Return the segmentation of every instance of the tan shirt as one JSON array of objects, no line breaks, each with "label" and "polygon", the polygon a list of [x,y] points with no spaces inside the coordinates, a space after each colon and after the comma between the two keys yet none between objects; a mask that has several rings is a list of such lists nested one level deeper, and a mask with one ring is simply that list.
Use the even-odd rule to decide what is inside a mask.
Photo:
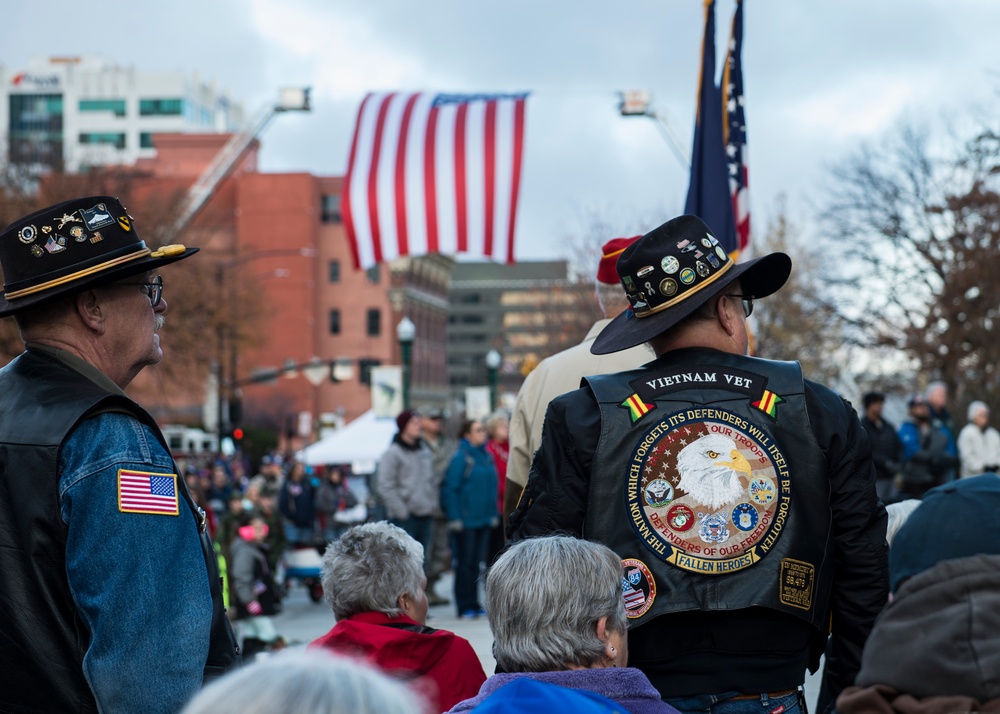
[{"label": "tan shirt", "polygon": [[654,358],[652,350],[645,344],[607,355],[595,355],[590,352],[591,344],[611,319],[604,319],[595,323],[580,344],[544,359],[527,377],[517,396],[510,423],[510,450],[507,474],[507,479],[523,489],[527,482],[531,461],[540,444],[544,415],[550,401],[555,397],[578,388],[583,376],[614,373],[638,367]]}]

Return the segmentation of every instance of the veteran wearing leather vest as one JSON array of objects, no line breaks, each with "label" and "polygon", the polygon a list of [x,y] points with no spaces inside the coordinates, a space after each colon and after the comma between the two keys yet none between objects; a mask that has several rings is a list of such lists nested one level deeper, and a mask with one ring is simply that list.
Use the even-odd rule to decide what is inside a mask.
[{"label": "veteran wearing leather vest", "polygon": [[623,559],[622,589],[630,622],[630,664],[643,670],[667,701],[683,712],[735,714],[751,711],[798,711],[806,668],[815,670],[833,629],[818,710],[830,710],[839,691],[854,682],[864,642],[887,597],[886,514],[877,498],[869,445],[854,409],[831,390],[803,378],[798,363],[748,358],[748,320],[754,301],[778,291],[789,276],[791,261],[781,252],[736,265],[699,218],[683,215],[650,232],[622,254],[616,267],[631,306],[595,339],[594,353],[614,352],[647,341],[658,357],[639,370],[585,378],[581,388],[553,400],[546,414],[542,442],[532,464],[528,485],[508,527],[512,539],[561,532],[605,543]]},{"label": "veteran wearing leather vest", "polygon": [[162,359],[158,333],[166,306],[156,268],[192,255],[197,250],[171,245],[153,251],[138,238],[132,218],[114,197],[98,196],[64,202],[20,219],[0,232],[0,261],[4,277],[0,316],[15,316],[27,350],[0,371],[0,594],[6,605],[0,611],[0,712],[176,712],[209,680],[239,663],[238,648],[223,607],[216,560],[205,530],[205,516],[191,499],[154,419],[122,391],[143,368]]}]

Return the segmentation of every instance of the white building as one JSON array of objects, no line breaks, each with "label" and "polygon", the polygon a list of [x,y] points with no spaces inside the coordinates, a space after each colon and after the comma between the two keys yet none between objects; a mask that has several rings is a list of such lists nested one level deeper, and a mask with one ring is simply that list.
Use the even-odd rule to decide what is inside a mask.
[{"label": "white building", "polygon": [[98,165],[134,163],[138,158],[154,156],[152,134],[163,132],[232,132],[244,124],[243,108],[210,83],[203,82],[196,74],[137,72],[133,67],[121,67],[106,59],[95,57],[54,58],[33,60],[27,68],[12,70],[0,65],[0,122],[4,135],[4,153],[10,162],[31,166],[34,170],[61,169],[74,173]]}]

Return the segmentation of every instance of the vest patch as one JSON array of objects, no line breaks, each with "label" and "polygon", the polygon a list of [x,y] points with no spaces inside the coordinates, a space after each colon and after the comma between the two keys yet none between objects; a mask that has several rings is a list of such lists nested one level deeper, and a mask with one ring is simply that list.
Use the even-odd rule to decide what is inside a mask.
[{"label": "vest patch", "polygon": [[781,568],[779,592],[779,599],[783,604],[807,610],[811,609],[815,579],[815,566],[806,562],[788,558],[781,560]]},{"label": "vest patch", "polygon": [[655,409],[655,405],[646,403],[636,394],[632,394],[618,406],[627,410],[631,419],[631,423],[634,424],[646,414]]},{"label": "vest patch", "polygon": [[[724,390],[747,395],[751,400],[751,405],[776,420],[777,416],[776,406],[785,400],[766,388],[768,381],[767,376],[732,367],[710,366],[701,369],[686,367],[655,371],[628,383],[636,391],[627,401],[633,400],[637,403],[652,408],[647,402],[653,402],[663,395],[699,387]],[[633,424],[646,413],[645,411],[637,416],[633,416]]]},{"label": "vest patch", "polygon": [[120,512],[167,515],[179,515],[179,500],[176,474],[153,473],[119,469],[118,474],[118,503]]},{"label": "vest patch", "polygon": [[[669,415],[650,427],[637,444],[630,458],[624,493],[631,524],[640,540],[661,560],[688,571],[716,575],[737,571],[757,563],[777,543],[791,508],[791,476],[784,455],[768,433],[735,413],[719,408],[689,408]],[[803,601],[791,589],[788,598]]]},{"label": "vest patch", "polygon": [[621,585],[626,611],[626,616],[630,619],[637,619],[646,613],[651,607],[656,596],[656,587],[654,578],[648,567],[642,561],[632,558],[622,559],[623,576],[621,580]]}]

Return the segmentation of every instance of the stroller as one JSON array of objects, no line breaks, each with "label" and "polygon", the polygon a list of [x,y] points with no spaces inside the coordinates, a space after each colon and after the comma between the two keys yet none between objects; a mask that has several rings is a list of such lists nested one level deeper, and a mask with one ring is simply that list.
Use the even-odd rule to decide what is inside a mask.
[{"label": "stroller", "polygon": [[297,581],[307,588],[310,599],[317,604],[323,597],[323,590],[321,580],[322,554],[325,544],[320,545],[312,544],[296,544],[284,553],[284,579],[286,593],[293,581]]}]

